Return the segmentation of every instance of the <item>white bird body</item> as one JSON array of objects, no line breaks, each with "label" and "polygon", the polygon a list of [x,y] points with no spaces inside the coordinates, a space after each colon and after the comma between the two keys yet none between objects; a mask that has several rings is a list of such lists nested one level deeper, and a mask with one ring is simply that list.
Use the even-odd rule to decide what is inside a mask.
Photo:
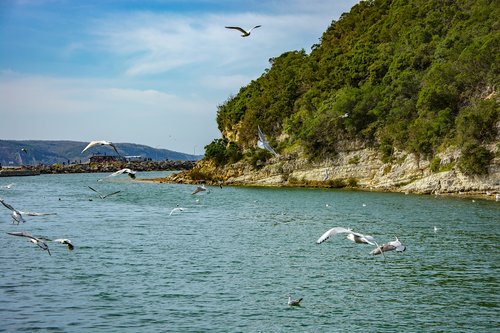
[{"label": "white bird body", "polygon": [[327,240],[331,237],[339,233],[352,233],[352,230],[347,228],[341,227],[334,227],[325,232],[316,242],[318,244],[320,244]]},{"label": "white bird body", "polygon": [[[125,173],[126,174],[131,178],[134,179],[137,177],[135,176],[137,172],[128,168],[124,168],[111,174],[105,177],[105,178],[114,177]],[[104,179],[100,179],[97,181],[102,181],[105,179],[103,178]]]},{"label": "white bird body", "polygon": [[240,31],[242,33],[241,37],[246,37],[250,36],[252,30],[256,29],[257,28],[261,27],[261,25],[257,25],[247,31],[244,29],[240,27],[236,26],[227,26],[224,28],[230,29],[234,29]]},{"label": "white bird body", "polygon": [[[380,249],[380,247],[372,235],[365,235],[353,231],[349,228],[338,227],[334,227],[325,232],[315,243],[320,244],[327,240],[331,237],[337,234],[342,233],[348,233],[346,238],[356,243],[363,244],[368,244],[377,246],[377,249]],[[384,257],[385,259],[385,254]]]},{"label": "white bird body", "polygon": [[269,144],[265,137],[260,128],[260,126],[258,126],[258,133],[259,139],[257,142],[257,146],[262,149],[266,149],[267,150],[276,156],[280,156],[279,155]]},{"label": "white bird body", "polygon": [[291,306],[300,306],[300,302],[301,302],[303,298],[300,298],[296,300],[292,299],[292,298],[289,294],[288,299],[288,305]]},{"label": "white bird body", "polygon": [[12,189],[15,185],[15,183],[10,183],[12,184],[9,184],[1,186],[1,188],[10,189]]},{"label": "white bird body", "polygon": [[382,245],[381,247],[378,247],[372,251],[371,252],[370,254],[375,255],[390,251],[402,252],[406,250],[406,246],[401,243],[397,237],[396,236],[396,240],[387,243]]},{"label": "white bird body", "polygon": [[11,210],[11,216],[13,220],[13,224],[17,222],[17,224],[24,223],[26,222],[23,217],[21,212],[15,209],[14,207],[7,203],[2,199],[0,199],[0,201],[7,209]]},{"label": "white bird body", "polygon": [[121,156],[117,150],[116,146],[111,142],[110,141],[100,140],[95,140],[97,141],[92,141],[83,149],[81,153],[83,153],[87,150],[94,146],[101,145],[107,145],[113,148],[117,154]]},{"label": "white bird body", "polygon": [[197,188],[192,192],[192,196],[193,195],[197,193],[202,192],[207,190],[205,186],[203,185],[199,186],[197,186]]},{"label": "white bird body", "polygon": [[173,213],[177,212],[181,212],[185,210],[185,208],[179,207],[179,205],[176,206],[176,207],[172,209],[169,215],[170,217]]},{"label": "white bird body", "polygon": [[60,243],[60,244],[67,245],[68,249],[68,250],[72,251],[74,249],[74,245],[72,244],[71,240],[67,239],[55,239],[51,241],[55,242]]}]

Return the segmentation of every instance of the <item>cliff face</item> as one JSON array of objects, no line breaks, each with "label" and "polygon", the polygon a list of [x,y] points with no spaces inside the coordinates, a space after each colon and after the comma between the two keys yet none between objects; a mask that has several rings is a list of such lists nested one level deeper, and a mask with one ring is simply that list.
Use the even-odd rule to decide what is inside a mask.
[{"label": "cliff face", "polygon": [[303,158],[281,157],[272,158],[264,165],[253,167],[247,163],[239,162],[219,169],[212,163],[208,161],[200,161],[193,170],[173,175],[165,181],[172,182],[195,183],[205,182],[211,184],[222,182],[227,185],[280,186],[341,187],[351,187],[364,190],[389,191],[410,193],[429,194],[465,194],[478,195],[494,199],[496,193],[500,193],[500,160],[497,146],[490,146],[497,156],[489,166],[487,175],[468,176],[462,173],[456,166],[456,162],[460,156],[459,150],[449,150],[434,156],[433,160],[440,159],[439,165],[431,166],[432,160],[424,159],[418,159],[415,155],[402,152],[396,152],[393,160],[389,163],[383,162],[379,152],[375,149],[357,146],[339,153],[334,159],[316,163],[310,162]]}]

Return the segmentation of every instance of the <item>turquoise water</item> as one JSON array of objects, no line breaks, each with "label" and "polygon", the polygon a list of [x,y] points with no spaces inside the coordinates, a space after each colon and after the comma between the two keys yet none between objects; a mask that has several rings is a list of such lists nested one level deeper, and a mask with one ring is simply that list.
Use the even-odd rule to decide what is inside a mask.
[{"label": "turquoise water", "polygon": [[[500,203],[480,200],[335,190],[223,187],[209,187],[211,193],[191,194],[195,186],[132,182],[125,176],[106,182],[96,182],[104,174],[70,174],[0,179],[0,186],[15,182],[13,189],[0,188],[0,196],[17,209],[26,211],[57,212],[57,216],[27,217],[24,225],[12,225],[8,210],[0,205],[0,332],[368,332],[500,332],[499,308],[500,238]],[[352,243],[341,234],[318,246],[315,242],[323,232],[334,226],[341,226],[374,236],[381,244],[397,237],[408,247],[404,253],[386,253],[386,257],[370,256],[371,246]],[[27,231],[40,236],[71,239],[76,247],[71,253],[64,245],[49,243],[52,257],[23,238],[6,235],[12,231]],[[101,200],[87,185],[105,193],[121,190],[119,194]],[[287,300],[289,293],[294,298],[303,297],[302,307],[288,307]],[[141,173],[138,178],[155,177],[166,173]],[[177,204],[186,210],[168,216]]]}]

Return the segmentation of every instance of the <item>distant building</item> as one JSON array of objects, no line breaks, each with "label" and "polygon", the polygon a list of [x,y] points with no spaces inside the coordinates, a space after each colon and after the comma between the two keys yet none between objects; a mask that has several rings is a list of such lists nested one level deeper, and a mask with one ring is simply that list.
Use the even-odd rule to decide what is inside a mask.
[{"label": "distant building", "polygon": [[90,162],[93,163],[107,163],[114,162],[123,161],[123,158],[119,157],[120,156],[102,155],[95,155],[90,157]]},{"label": "distant building", "polygon": [[137,156],[126,156],[124,157],[126,161],[131,162],[142,162],[150,160],[150,159],[147,158],[139,155]]}]

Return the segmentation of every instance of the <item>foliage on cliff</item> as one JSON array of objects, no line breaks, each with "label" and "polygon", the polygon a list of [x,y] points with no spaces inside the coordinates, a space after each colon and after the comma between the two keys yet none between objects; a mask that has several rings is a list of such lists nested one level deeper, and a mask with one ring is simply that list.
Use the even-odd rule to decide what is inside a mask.
[{"label": "foliage on cliff", "polygon": [[[388,160],[396,147],[428,158],[443,146],[458,145],[482,159],[481,164],[494,155],[477,153],[479,147],[496,140],[499,120],[498,90],[500,75],[500,27],[499,23],[500,7],[496,0],[364,0],[331,24],[308,55],[304,50],[287,52],[270,60],[271,67],[259,78],[250,83],[218,107],[217,122],[223,138],[214,141],[207,146],[205,158],[215,160],[220,164],[235,162],[235,158],[250,157],[260,152],[256,147],[256,129],[259,124],[271,144],[281,153],[286,153],[299,146],[311,159],[324,159],[335,154],[341,142],[357,140],[378,148]],[[467,168],[474,160],[462,163],[465,172],[482,173],[484,169]]]}]

